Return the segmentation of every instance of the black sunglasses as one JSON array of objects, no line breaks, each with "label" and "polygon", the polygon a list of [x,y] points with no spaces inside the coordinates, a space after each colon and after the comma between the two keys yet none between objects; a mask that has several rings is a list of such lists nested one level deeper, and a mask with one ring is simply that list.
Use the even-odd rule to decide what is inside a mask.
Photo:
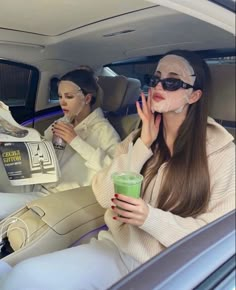
[{"label": "black sunglasses", "polygon": [[191,88],[195,88],[195,87],[182,81],[182,80],[174,78],[170,78],[160,79],[160,77],[154,75],[150,77],[149,85],[150,87],[154,87],[157,86],[158,83],[161,82],[163,89],[169,91],[175,91],[181,88],[187,89]]}]

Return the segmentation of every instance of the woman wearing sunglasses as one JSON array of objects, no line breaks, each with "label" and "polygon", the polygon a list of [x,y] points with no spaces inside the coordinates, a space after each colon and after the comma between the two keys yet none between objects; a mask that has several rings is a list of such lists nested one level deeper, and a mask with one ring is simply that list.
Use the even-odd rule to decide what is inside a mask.
[{"label": "woman wearing sunglasses", "polygon": [[[222,127],[213,120],[207,116],[207,99],[210,95],[208,88],[210,84],[209,71],[205,62],[192,52],[184,51],[172,51],[164,56],[160,61],[150,83],[151,87],[147,101],[142,94],[142,108],[137,102],[137,109],[142,122],[141,130],[134,132],[125,140],[117,146],[116,156],[108,167],[100,171],[93,179],[93,189],[99,203],[106,209],[105,220],[109,230],[100,232],[97,240],[93,239],[89,244],[34,258],[16,266],[9,274],[2,289],[6,290],[15,288],[21,290],[32,287],[39,289],[105,289],[137,267],[180,239],[233,209],[235,205],[234,197],[235,193],[235,147],[232,141],[233,137]],[[127,160],[131,160],[131,169],[143,175],[144,179],[140,198],[136,199],[114,192],[111,176],[114,172],[127,170]],[[128,156],[128,149],[132,154]]]}]

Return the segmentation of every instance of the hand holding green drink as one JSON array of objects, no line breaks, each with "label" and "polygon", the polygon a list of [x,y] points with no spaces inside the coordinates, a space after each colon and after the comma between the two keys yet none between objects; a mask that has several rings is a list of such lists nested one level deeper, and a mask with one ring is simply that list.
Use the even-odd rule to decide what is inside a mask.
[{"label": "hand holding green drink", "polygon": [[131,168],[131,160],[132,154],[133,144],[131,141],[128,148],[127,169],[128,170],[124,171],[116,172],[112,174],[112,179],[114,184],[114,188],[115,194],[120,194],[134,198],[140,198],[141,186],[143,180],[143,176],[140,174],[132,171]]},{"label": "hand holding green drink", "polygon": [[119,172],[116,172],[112,174],[112,178],[114,185],[114,189],[116,194],[120,194],[131,197],[135,198],[139,198],[140,196],[141,186],[143,178],[144,177],[140,174],[134,172],[128,171],[123,171]]}]

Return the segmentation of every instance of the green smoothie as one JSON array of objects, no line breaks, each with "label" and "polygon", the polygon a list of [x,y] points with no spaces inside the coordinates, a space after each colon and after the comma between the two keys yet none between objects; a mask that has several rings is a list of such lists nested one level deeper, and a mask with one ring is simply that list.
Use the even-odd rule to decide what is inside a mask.
[{"label": "green smoothie", "polygon": [[112,179],[114,184],[115,193],[119,193],[124,195],[136,198],[139,198],[140,196],[141,184],[142,184],[143,176],[140,174],[133,172],[128,172],[122,171],[124,172],[117,172],[112,175]]}]

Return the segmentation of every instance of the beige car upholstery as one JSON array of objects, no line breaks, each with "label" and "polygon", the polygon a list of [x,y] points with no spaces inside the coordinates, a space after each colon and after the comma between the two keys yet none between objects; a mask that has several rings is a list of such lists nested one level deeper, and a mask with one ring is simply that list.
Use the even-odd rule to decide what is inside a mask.
[{"label": "beige car upholstery", "polygon": [[141,90],[141,83],[138,79],[130,78],[120,75],[115,77],[105,76],[100,76],[98,82],[102,89],[104,94],[103,99],[103,105],[102,107],[107,117],[119,134],[122,140],[132,131],[138,127],[140,120],[137,113],[130,113],[130,109],[135,107],[135,103],[139,98]]},{"label": "beige car upholstery", "polygon": [[[8,232],[7,236],[11,246],[16,251],[2,259],[11,265],[14,265],[23,260],[30,257],[39,255],[66,248],[70,246],[82,236],[94,229],[101,227],[104,223],[103,215],[105,210],[98,204],[90,187],[82,187],[77,189],[56,193],[29,203],[24,207],[11,215],[9,221],[12,221],[11,217],[17,217],[21,219],[8,226]],[[4,223],[7,224],[7,218],[0,223],[0,228]]]},{"label": "beige car upholstery", "polygon": [[128,81],[126,77],[121,75],[119,76],[114,76],[116,77],[108,76],[99,76],[98,81],[99,86],[102,88],[103,92],[103,103],[102,108],[104,111],[111,112],[117,111],[121,107],[123,102],[124,96],[126,92]]},{"label": "beige car upholstery", "polygon": [[219,64],[210,64],[210,68],[212,76],[212,95],[209,99],[209,115],[215,119],[220,123],[235,137],[235,65],[232,63]]}]

